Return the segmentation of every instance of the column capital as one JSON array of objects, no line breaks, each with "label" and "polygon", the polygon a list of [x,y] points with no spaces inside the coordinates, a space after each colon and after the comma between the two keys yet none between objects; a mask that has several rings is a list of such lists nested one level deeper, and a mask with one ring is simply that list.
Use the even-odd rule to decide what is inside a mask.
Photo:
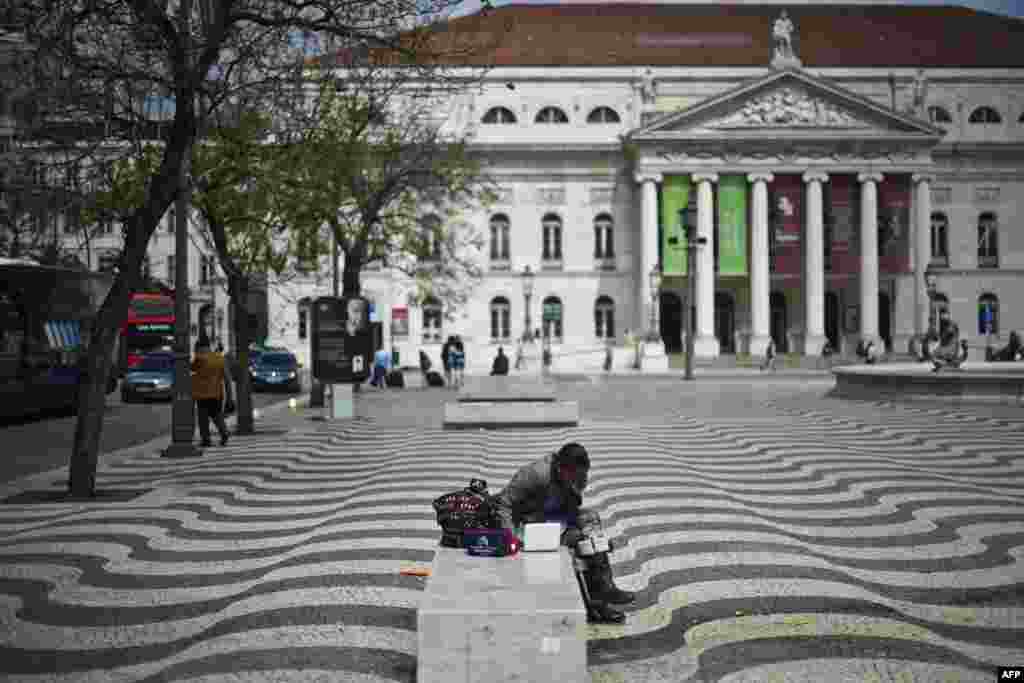
[{"label": "column capital", "polygon": [[692,180],[697,183],[703,182],[705,181],[713,183],[717,183],[719,179],[719,175],[716,173],[709,173],[705,172],[703,173],[693,173],[691,176]]},{"label": "column capital", "polygon": [[771,183],[774,179],[774,175],[769,172],[754,172],[748,174],[747,177],[748,182],[753,183],[760,182]]},{"label": "column capital", "polygon": [[820,171],[808,171],[803,174],[802,179],[806,183],[816,182],[823,183],[828,181],[829,177],[827,173]]},{"label": "column capital", "polygon": [[933,183],[935,180],[935,175],[931,174],[912,174],[912,181],[914,184],[925,183]]},{"label": "column capital", "polygon": [[636,172],[634,176],[635,182],[641,184],[648,182],[661,183],[663,180],[663,174],[659,172]]},{"label": "column capital", "polygon": [[862,183],[873,182],[877,183],[882,181],[884,177],[883,174],[875,172],[866,172],[864,173],[859,173],[857,177],[858,182]]}]

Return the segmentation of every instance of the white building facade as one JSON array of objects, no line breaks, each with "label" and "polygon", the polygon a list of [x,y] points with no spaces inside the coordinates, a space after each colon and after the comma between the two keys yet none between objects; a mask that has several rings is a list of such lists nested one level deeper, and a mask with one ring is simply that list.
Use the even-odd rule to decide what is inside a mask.
[{"label": "white building facade", "polygon": [[[440,366],[439,345],[452,333],[463,337],[471,370],[488,369],[499,344],[511,355],[528,325],[551,339],[555,369],[601,367],[607,344],[616,345],[615,365],[632,362],[622,348],[628,330],[643,336],[652,327],[668,352],[681,350],[689,283],[683,222],[690,220],[709,244],[699,252],[695,288],[695,347],[698,358],[763,353],[770,337],[781,351],[818,356],[826,342],[849,354],[860,339],[877,341],[898,354],[927,329],[933,308],[925,287],[926,269],[935,274],[937,305],[946,306],[973,347],[1004,346],[1010,330],[1024,328],[1024,214],[1024,56],[1000,45],[1024,44],[1024,22],[959,8],[870,6],[861,7],[719,5],[509,6],[494,11],[495,21],[513,18],[508,50],[499,54],[481,92],[465,96],[452,123],[473,133],[473,144],[501,189],[498,204],[462,217],[485,235],[484,278],[453,322],[443,318],[439,301],[414,302],[412,283],[387,270],[364,270],[363,289],[383,325],[385,347],[399,352],[402,365],[416,365],[419,349]],[[309,361],[308,299],[331,294],[331,275],[320,271],[269,292],[269,343],[288,347]],[[650,364],[665,364],[658,344],[647,344]],[[528,266],[535,277],[527,300],[522,273]],[[942,44],[942,33],[965,36],[961,45]]]}]

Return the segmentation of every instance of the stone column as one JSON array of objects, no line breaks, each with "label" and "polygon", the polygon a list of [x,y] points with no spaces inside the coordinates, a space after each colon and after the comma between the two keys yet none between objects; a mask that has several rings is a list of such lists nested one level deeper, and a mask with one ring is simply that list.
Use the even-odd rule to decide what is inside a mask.
[{"label": "stone column", "polygon": [[828,174],[816,171],[809,171],[802,176],[806,186],[806,200],[807,204],[805,234],[805,272],[804,289],[805,314],[804,355],[809,356],[816,356],[820,354],[826,339],[824,333],[824,308],[825,292],[824,275],[823,200],[822,183],[828,181]]},{"label": "stone column", "polygon": [[696,303],[697,332],[694,342],[695,348],[694,355],[698,358],[714,358],[719,355],[720,347],[714,331],[714,293],[715,281],[714,258],[714,209],[712,183],[717,182],[719,176],[715,173],[697,173],[692,176],[693,181],[698,184],[698,235],[707,238],[706,244],[698,250],[697,256]]},{"label": "stone column", "polygon": [[751,173],[746,177],[752,184],[751,265],[750,280],[751,326],[750,353],[755,356],[763,356],[767,348],[770,337],[770,282],[767,183],[773,180],[772,173]]},{"label": "stone column", "polygon": [[924,335],[928,328],[930,305],[926,290],[925,273],[931,259],[931,185],[935,176],[916,174],[911,177],[915,185],[914,256],[914,295],[915,307],[914,330],[916,336]]},{"label": "stone column", "polygon": [[879,351],[883,350],[879,334],[878,307],[879,277],[879,268],[877,230],[877,183],[882,181],[883,175],[879,173],[860,173],[857,180],[862,183],[860,239],[861,254],[860,293],[860,336],[865,342],[873,341]]},{"label": "stone column", "polygon": [[663,177],[661,173],[636,173],[635,180],[642,187],[641,208],[641,255],[637,286],[638,297],[636,303],[637,314],[631,318],[637,323],[632,330],[638,338],[642,338],[649,324],[648,312],[651,300],[651,291],[649,274],[658,261],[658,218],[657,183],[662,183]]}]

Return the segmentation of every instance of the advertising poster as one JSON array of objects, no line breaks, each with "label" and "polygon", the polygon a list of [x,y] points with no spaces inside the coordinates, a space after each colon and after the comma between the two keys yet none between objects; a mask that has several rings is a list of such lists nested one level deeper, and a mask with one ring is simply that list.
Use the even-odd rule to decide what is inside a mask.
[{"label": "advertising poster", "polygon": [[877,185],[878,195],[879,272],[888,274],[910,273],[910,211],[911,183],[909,175],[905,174],[885,175],[882,182]]},{"label": "advertising poster", "polygon": [[319,297],[313,303],[313,375],[318,379],[329,382],[345,383],[365,381],[368,377],[373,353],[373,340],[369,317],[369,302],[363,297],[338,298],[334,297]]},{"label": "advertising poster", "polygon": [[801,239],[803,220],[803,198],[804,184],[800,175],[792,174],[778,174],[769,186],[769,230],[774,232],[776,251],[774,273],[800,276],[803,271],[801,247]]},{"label": "advertising poster", "polygon": [[409,327],[408,308],[404,306],[397,306],[392,308],[391,333],[393,339],[403,339],[408,337],[409,333]]},{"label": "advertising poster", "polygon": [[722,175],[719,180],[717,196],[718,202],[718,238],[719,275],[747,275],[747,269],[747,178],[743,175]]},{"label": "advertising poster", "polygon": [[848,174],[837,174],[831,176],[825,187],[825,209],[826,217],[831,216],[832,226],[831,237],[832,273],[851,275],[859,273],[859,250],[857,246],[857,232],[860,228],[857,209],[859,198],[855,176]]},{"label": "advertising poster", "polygon": [[664,276],[677,276],[686,274],[686,247],[687,243],[685,229],[680,220],[680,210],[686,208],[691,193],[696,201],[695,192],[691,192],[691,182],[689,176],[679,175],[666,175],[663,180],[661,191],[661,199],[662,257],[662,272]]}]

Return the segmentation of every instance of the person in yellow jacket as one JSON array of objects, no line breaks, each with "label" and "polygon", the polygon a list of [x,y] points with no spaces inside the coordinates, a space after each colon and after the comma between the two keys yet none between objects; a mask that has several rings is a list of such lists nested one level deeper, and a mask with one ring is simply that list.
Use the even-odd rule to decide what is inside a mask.
[{"label": "person in yellow jacket", "polygon": [[212,419],[221,435],[220,445],[225,447],[230,437],[223,417],[222,406],[226,395],[228,402],[233,402],[230,373],[223,355],[211,351],[209,340],[200,337],[195,346],[196,354],[191,366],[192,372],[192,392],[197,405],[198,424],[203,447],[213,446],[210,440],[210,420]]}]

